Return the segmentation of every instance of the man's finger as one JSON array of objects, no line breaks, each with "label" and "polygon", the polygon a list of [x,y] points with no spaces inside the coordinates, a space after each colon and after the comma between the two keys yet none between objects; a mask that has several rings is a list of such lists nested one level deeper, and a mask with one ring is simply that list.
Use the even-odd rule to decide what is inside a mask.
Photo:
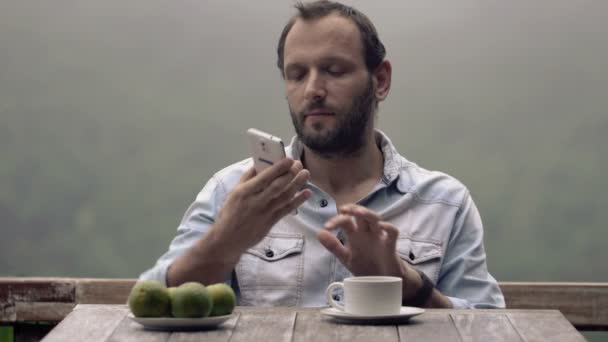
[{"label": "man's finger", "polygon": [[312,196],[312,192],[308,189],[304,189],[293,196],[287,203],[287,204],[275,212],[273,219],[277,221],[286,215],[293,212],[301,205]]},{"label": "man's finger", "polygon": [[255,176],[256,175],[256,171],[254,166],[252,166],[242,175],[240,179],[240,183],[243,183],[249,180]]},{"label": "man's finger", "polygon": [[261,191],[267,187],[272,181],[289,171],[295,160],[288,158],[284,158],[270,167],[257,174],[257,176],[249,179],[250,181],[244,184],[245,191],[250,191],[256,193]]},{"label": "man's finger", "polygon": [[354,221],[353,222],[353,217],[349,215],[340,214],[335,216],[329,220],[324,224],[325,228],[329,230],[333,230],[338,228],[342,228],[342,229],[347,236],[348,237],[353,234],[357,233],[357,227]]},{"label": "man's finger", "polygon": [[348,204],[340,207],[340,212],[345,214],[352,215],[355,219],[359,228],[363,230],[378,234],[383,230],[377,225],[380,220],[380,216],[371,210],[359,205],[352,204]]},{"label": "man's finger", "polygon": [[282,196],[287,190],[290,183],[294,180],[294,176],[289,171],[275,179],[263,188],[260,192],[259,200],[269,203],[273,201]]},{"label": "man's finger", "polygon": [[317,237],[320,243],[329,251],[336,256],[339,261],[344,265],[348,265],[350,257],[350,251],[340,243],[339,239],[332,234],[326,230],[322,230],[318,233]]},{"label": "man's finger", "polygon": [[394,248],[396,247],[396,242],[398,238],[399,234],[399,230],[393,225],[389,223],[384,221],[380,221],[378,225],[386,234],[387,235],[387,239],[389,243],[389,247]]},{"label": "man's finger", "polygon": [[274,198],[271,203],[269,207],[280,206],[289,202],[297,192],[301,190],[308,181],[310,176],[308,170],[301,170],[290,182],[289,184],[285,184],[280,190],[273,194],[268,194],[269,198]]},{"label": "man's finger", "polygon": [[373,211],[369,209],[359,205],[352,204],[343,205],[340,209],[341,213],[349,214],[360,218],[366,220],[370,225],[375,224],[381,220],[380,216]]}]

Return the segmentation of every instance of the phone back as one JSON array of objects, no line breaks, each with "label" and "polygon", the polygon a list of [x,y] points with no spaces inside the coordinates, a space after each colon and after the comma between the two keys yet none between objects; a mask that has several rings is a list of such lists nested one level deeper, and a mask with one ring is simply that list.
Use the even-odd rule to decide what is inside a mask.
[{"label": "phone back", "polygon": [[258,173],[274,164],[276,162],[284,158],[285,158],[285,152],[282,140],[279,138],[255,129],[249,129],[247,133],[249,141],[251,156],[253,157],[255,168]]}]

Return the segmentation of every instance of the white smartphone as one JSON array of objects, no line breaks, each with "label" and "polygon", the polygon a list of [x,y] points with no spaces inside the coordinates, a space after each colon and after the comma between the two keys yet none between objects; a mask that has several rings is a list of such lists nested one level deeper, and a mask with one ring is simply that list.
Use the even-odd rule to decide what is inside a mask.
[{"label": "white smartphone", "polygon": [[247,130],[251,155],[253,158],[256,171],[258,173],[269,167],[275,163],[286,157],[284,145],[281,139],[277,137],[253,128]]},{"label": "white smartphone", "polygon": [[[277,137],[253,128],[251,128],[246,131],[249,139],[250,149],[256,171],[258,173],[269,167],[275,163],[286,157],[284,145],[281,139]],[[298,215],[298,210],[296,208],[290,215]]]}]

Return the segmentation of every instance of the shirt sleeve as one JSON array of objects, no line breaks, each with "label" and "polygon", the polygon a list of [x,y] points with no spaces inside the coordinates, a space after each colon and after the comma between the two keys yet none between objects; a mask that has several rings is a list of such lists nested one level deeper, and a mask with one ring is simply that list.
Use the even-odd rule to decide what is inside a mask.
[{"label": "shirt sleeve", "polygon": [[483,227],[479,213],[468,191],[461,206],[448,242],[443,264],[439,275],[437,289],[449,298],[455,308],[459,309],[470,308],[504,308],[505,304],[503,294],[496,281],[487,270],[486,256],[483,244]]},{"label": "shirt sleeve", "polygon": [[226,193],[222,185],[221,181],[214,176],[209,181],[200,192],[195,200],[186,211],[177,229],[177,234],[172,241],[167,252],[159,258],[154,266],[140,275],[139,280],[156,280],[167,286],[167,272],[169,268],[178,257],[184,254],[190,248],[209,230],[210,226],[214,223],[220,208],[225,198]]}]

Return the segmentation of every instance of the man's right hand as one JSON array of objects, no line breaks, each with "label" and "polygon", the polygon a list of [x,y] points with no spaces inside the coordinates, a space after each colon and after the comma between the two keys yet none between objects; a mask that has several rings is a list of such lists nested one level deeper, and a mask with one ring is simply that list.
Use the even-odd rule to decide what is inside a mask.
[{"label": "man's right hand", "polygon": [[284,159],[258,174],[253,167],[246,172],[235,187],[228,195],[224,204],[210,230],[185,254],[177,258],[168,271],[167,278],[168,286],[175,286],[187,281],[198,281],[204,284],[221,282],[225,280],[245,251],[263,239],[275,223],[298,207],[313,194],[307,189],[301,190],[309,179],[309,172],[303,169],[301,162],[290,159]]},{"label": "man's right hand", "polygon": [[300,190],[309,179],[309,171],[303,169],[301,162],[286,158],[257,174],[252,166],[241,178],[239,182],[229,194],[212,229],[219,239],[229,245],[231,251],[239,257],[247,249],[256,244],[264,238],[275,223],[288,214],[295,210],[313,194],[308,189]]}]

